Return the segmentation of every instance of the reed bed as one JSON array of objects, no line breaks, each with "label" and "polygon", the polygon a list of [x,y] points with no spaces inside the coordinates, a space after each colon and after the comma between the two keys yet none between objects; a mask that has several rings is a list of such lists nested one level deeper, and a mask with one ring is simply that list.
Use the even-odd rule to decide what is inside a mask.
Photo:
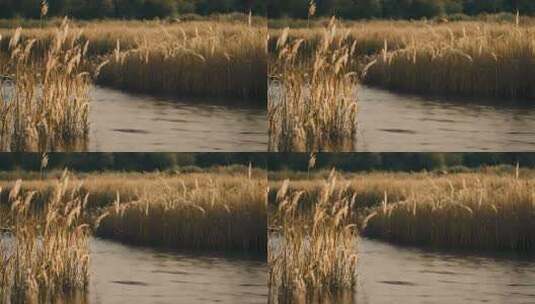
[{"label": "reed bed", "polygon": [[[355,71],[365,72],[364,83],[398,91],[430,95],[458,96],[463,97],[483,97],[491,99],[524,100],[528,102],[535,97],[532,85],[534,78],[532,71],[535,57],[533,42],[535,31],[531,19],[520,18],[514,22],[478,21],[447,22],[443,23],[428,21],[388,21],[346,22],[340,23],[349,42],[356,42],[357,63],[353,67]],[[305,39],[299,55],[302,61],[313,61],[314,51],[321,43],[322,30],[320,25],[307,28],[299,28],[291,30],[288,39],[292,41]],[[282,34],[282,30],[274,29],[270,31],[269,51],[276,55],[276,41]]]},{"label": "reed bed", "polygon": [[[535,241],[534,229],[535,219],[535,182],[533,170],[521,169],[504,172],[490,168],[479,172],[445,174],[441,173],[387,173],[343,174],[338,177],[349,185],[337,187],[332,191],[336,194],[356,195],[354,210],[358,215],[355,220],[364,235],[395,243],[451,249],[461,249],[499,251],[533,252]],[[315,202],[322,194],[322,177],[315,177],[308,180],[295,181],[286,191],[290,193],[302,193],[299,198],[299,204],[306,210],[310,210]],[[282,181],[271,181],[269,197],[272,202],[283,185]],[[270,209],[279,207],[275,204]]]},{"label": "reed bed", "polygon": [[[85,23],[78,23],[76,28],[82,31],[81,40],[89,43],[87,53],[91,59],[93,68],[101,67],[96,80],[97,84],[134,92],[173,96],[180,98],[190,97],[203,98],[221,98],[229,101],[248,102],[254,105],[265,105],[267,88],[266,80],[267,68],[266,31],[265,22],[256,18],[246,21],[178,21],[174,22],[152,21],[108,21]],[[51,28],[38,29],[33,28],[23,37],[27,39],[36,38],[37,50],[46,49],[51,40]]]},{"label": "reed bed", "polygon": [[485,26],[481,27],[479,31],[469,34],[465,32],[458,38],[452,33],[450,39],[430,43],[423,40],[414,40],[405,48],[389,52],[386,44],[381,54],[377,59],[377,63],[369,70],[367,82],[395,90],[427,94],[531,100],[535,97],[535,92],[532,87],[535,77],[532,72],[535,62],[535,48],[532,41],[535,33],[532,28],[524,29],[511,25],[508,33],[497,37],[491,33],[492,29]]},{"label": "reed bed", "polygon": [[2,208],[1,216],[0,249],[0,303],[50,303],[55,297],[84,292],[88,284],[89,247],[88,240],[90,232],[89,226],[83,223],[82,218],[87,201],[87,197],[80,194],[80,185],[72,186],[66,172],[59,181],[55,182],[54,194],[45,206],[36,206],[34,201],[35,191],[21,193],[22,183],[19,179],[9,193],[9,205]]},{"label": "reed bed", "polygon": [[268,96],[268,113],[270,141],[268,150],[284,152],[289,151],[295,152],[304,151],[353,151],[354,147],[357,129],[357,102],[356,95],[357,75],[349,71],[352,62],[351,58],[355,55],[356,44],[347,42],[347,36],[338,37],[337,32],[337,27],[334,17],[327,28],[323,30],[322,42],[318,45],[310,62],[303,62],[298,56],[305,39],[289,40],[289,28],[285,29],[277,41],[278,56],[273,60],[270,66],[270,92]]},{"label": "reed bed", "polygon": [[122,203],[118,197],[115,204],[106,210],[107,215],[100,224],[96,235],[138,245],[145,245],[175,249],[247,252],[257,254],[266,254],[267,234],[267,221],[265,179],[251,179],[246,176],[232,178],[221,176],[205,176],[197,178],[177,180],[173,183],[161,179],[155,182],[148,182],[135,201]]},{"label": "reed bed", "polygon": [[462,179],[461,184],[454,185],[450,180],[450,187],[442,188],[431,184],[428,191],[412,193],[406,200],[390,203],[386,196],[381,206],[377,208],[367,218],[366,234],[372,236],[399,243],[425,245],[444,248],[465,249],[500,250],[524,252],[532,252],[535,248],[535,200],[534,181],[509,178],[498,180],[491,178],[483,177],[472,179]]},{"label": "reed bed", "polygon": [[337,186],[337,179],[334,170],[328,179],[322,183],[322,190],[320,195],[309,211],[305,211],[300,204],[300,199],[305,191],[288,192],[291,183],[287,179],[278,191],[275,203],[278,207],[270,216],[270,248],[268,255],[270,270],[269,284],[273,303],[291,303],[313,298],[322,293],[335,293],[345,290],[352,290],[356,285],[357,271],[358,228],[350,222],[354,215],[353,208],[356,195],[348,195],[344,190],[335,194],[334,190]]},{"label": "reed bed", "polygon": [[[83,181],[83,186],[79,189],[82,194],[90,194],[88,198],[88,222],[100,224],[95,232],[96,236],[107,238],[131,244],[175,249],[196,250],[231,251],[255,254],[266,254],[267,240],[266,176],[264,171],[251,168],[250,171],[223,172],[213,171],[204,173],[160,174],[109,173],[84,175],[73,178],[77,181]],[[54,193],[49,179],[30,181],[20,191],[24,193],[35,191],[35,199],[38,204],[45,204]],[[5,189],[11,189],[16,185],[12,182],[7,181],[0,184]],[[5,205],[8,198],[5,194],[0,199],[0,206]]]},{"label": "reed bed", "polygon": [[37,57],[33,56],[33,49],[36,43],[35,39],[21,39],[23,32],[21,28],[16,29],[10,39],[7,53],[0,52],[0,151],[43,151],[72,150],[86,143],[89,128],[88,117],[90,76],[83,69],[88,43],[81,43],[79,34],[72,34],[66,19],[60,27],[56,29],[50,45],[42,55]]}]

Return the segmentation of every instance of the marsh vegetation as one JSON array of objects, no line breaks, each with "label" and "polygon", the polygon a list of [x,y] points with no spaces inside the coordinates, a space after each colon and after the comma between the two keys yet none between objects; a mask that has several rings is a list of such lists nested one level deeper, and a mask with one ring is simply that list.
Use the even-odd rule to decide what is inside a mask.
[{"label": "marsh vegetation", "polygon": [[[535,197],[533,190],[533,171],[519,168],[507,172],[491,169],[462,173],[384,173],[350,174],[322,172],[299,178],[296,174],[293,183],[286,180],[288,173],[270,175],[269,211],[270,217],[270,249],[269,253],[271,297],[275,301],[302,303],[307,299],[313,302],[325,294],[346,296],[354,294],[361,264],[355,262],[360,259],[359,236],[376,239],[399,245],[410,245],[433,251],[452,251],[470,255],[503,253],[510,254],[532,254],[534,249]],[[323,283],[315,285],[318,280]]]},{"label": "marsh vegetation", "polygon": [[[267,243],[266,179],[263,171],[250,168],[244,171],[216,171],[178,175],[118,173],[79,175],[63,173],[58,180],[55,173],[48,178],[42,174],[37,179],[24,182],[7,180],[1,183],[4,190],[0,199],[0,261],[2,265],[0,272],[0,293],[2,300],[10,303],[64,300],[68,302],[70,296],[82,296],[88,292],[90,260],[94,253],[90,250],[93,237],[164,250],[177,250],[193,257],[213,254],[221,255],[222,259],[214,262],[225,264],[224,256],[230,255],[243,256],[253,260],[265,259]],[[264,263],[260,262],[250,266],[258,272]]]},{"label": "marsh vegetation", "polygon": [[34,24],[27,28],[9,26],[0,30],[0,50],[1,100],[0,151],[84,151],[88,149],[89,119],[92,84],[138,93],[151,94],[173,99],[181,104],[198,105],[215,104],[235,107],[258,108],[266,105],[266,92],[267,56],[265,19],[249,16],[244,20],[231,18],[212,21],[202,19],[194,21],[98,21],[90,22],[68,21]]},{"label": "marsh vegetation", "polygon": [[[396,21],[377,20],[373,21],[336,21],[336,34],[325,29],[332,27],[332,19],[311,19],[304,23],[297,20],[278,20],[270,21],[274,26],[269,30],[270,74],[269,100],[270,134],[270,151],[349,151],[362,150],[368,139],[364,132],[377,126],[382,130],[394,130],[396,134],[408,134],[407,138],[417,136],[418,131],[436,127],[435,123],[419,130],[406,130],[400,122],[398,127],[385,127],[396,113],[395,109],[374,107],[374,111],[384,113],[378,122],[370,122],[369,126],[362,127],[361,117],[370,113],[361,113],[360,100],[378,88],[405,94],[423,95],[427,100],[461,108],[477,107],[496,108],[498,113],[507,113],[521,107],[531,107],[534,96],[532,67],[535,56],[532,43],[533,29],[533,19],[519,15],[508,20],[476,18],[450,22],[446,20]],[[324,69],[324,88],[320,90],[319,82],[311,81],[321,50],[328,45],[327,41],[339,41],[331,49],[332,53],[343,54],[349,45],[351,52],[343,64],[323,59],[322,63],[334,70]],[[355,119],[337,119],[337,124],[321,124],[322,120],[329,119],[330,115],[317,115],[322,111],[310,112],[319,106],[296,106],[306,100],[315,105],[315,98],[320,99],[323,107],[331,109],[329,113],[337,113],[350,117],[346,100],[353,99],[351,105],[360,110],[354,114]],[[350,75],[355,80],[342,84],[328,79],[325,75],[336,78],[336,67],[342,66],[343,75]],[[352,139],[354,144],[329,146],[325,144],[326,139],[336,142],[341,137]],[[279,122],[284,103],[292,106],[284,123]],[[293,77],[284,77],[282,65],[292,66]],[[314,95],[314,89],[338,94],[337,98],[324,94]],[[294,47],[281,52],[281,40]],[[394,96],[401,101],[416,98],[409,95]],[[372,97],[375,105],[384,97],[377,95]],[[521,139],[515,139],[522,142],[522,150],[531,145]],[[351,98],[345,98],[349,91],[354,93]],[[330,40],[326,39],[326,32],[331,32]],[[359,133],[358,137],[350,137],[350,133]],[[481,149],[501,149],[487,146]],[[415,148],[406,143],[411,152]],[[439,116],[440,121],[450,118]],[[298,128],[299,123],[308,127]],[[317,133],[309,131],[312,126]],[[300,146],[291,141],[300,141]],[[285,25],[292,27],[278,28]]]},{"label": "marsh vegetation", "polygon": [[351,223],[356,196],[344,194],[344,191],[334,192],[337,187],[337,180],[334,170],[327,180],[321,183],[321,192],[313,203],[308,206],[303,206],[301,198],[306,192],[299,190],[290,193],[290,180],[285,180],[276,194],[276,199],[273,206],[273,211],[270,215],[270,225],[271,235],[268,262],[270,266],[270,275],[269,284],[273,303],[291,303],[300,297],[311,298],[318,294],[327,293],[335,293],[355,287],[357,282],[358,232],[357,226]]},{"label": "marsh vegetation", "polygon": [[309,61],[300,57],[301,49],[305,43],[304,39],[289,40],[290,28],[284,29],[276,43],[277,54],[273,58],[270,65],[270,82],[277,92],[268,93],[268,106],[270,141],[269,150],[282,152],[295,151],[332,151],[347,150],[352,151],[357,128],[356,74],[349,71],[354,55],[356,44],[347,40],[347,36],[338,36],[336,21],[334,17],[327,27],[322,30],[322,36]]},{"label": "marsh vegetation", "polygon": [[0,75],[6,75],[0,81],[0,151],[50,151],[71,149],[77,145],[83,145],[87,138],[89,129],[88,116],[90,76],[84,66],[88,44],[80,40],[79,34],[73,33],[65,20],[51,37],[50,45],[45,52],[34,55],[36,39],[23,39],[23,33],[21,28],[16,29],[13,34],[8,40],[8,53],[0,52]]}]

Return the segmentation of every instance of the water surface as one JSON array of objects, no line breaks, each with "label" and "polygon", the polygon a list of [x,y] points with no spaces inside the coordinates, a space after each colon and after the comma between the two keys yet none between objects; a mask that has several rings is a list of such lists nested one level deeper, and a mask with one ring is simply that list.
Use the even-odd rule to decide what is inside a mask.
[{"label": "water surface", "polygon": [[267,148],[268,137],[267,132],[267,118],[266,109],[244,105],[227,106],[222,102],[217,104],[193,101],[184,101],[126,93],[119,91],[96,86],[91,93],[92,99],[89,117],[91,130],[88,146],[90,152],[202,152],[219,151],[232,152],[236,151],[245,152],[265,152]]},{"label": "water surface", "polygon": [[[359,122],[357,139],[353,144],[334,149],[346,152],[356,151],[361,152],[481,152],[487,151],[502,152],[535,151],[535,103],[506,103],[499,106],[498,101],[450,99],[419,96],[393,93],[388,91],[367,86],[360,86],[357,91],[359,112],[357,117]],[[270,100],[276,102],[281,99],[282,87],[278,82],[271,82],[268,93]]]},{"label": "water surface", "polygon": [[381,152],[460,152],[479,152],[483,151],[502,152],[535,151],[535,106],[499,105],[495,103],[482,101],[469,101],[422,97],[411,95],[396,94],[384,90],[363,86],[359,90],[359,136],[356,144],[358,151]]},{"label": "water surface", "polygon": [[108,241],[96,239],[91,242],[91,272],[89,292],[87,296],[88,303],[95,304],[133,303],[138,304],[167,303],[171,304],[180,303],[194,304],[199,303],[256,303],[263,304],[267,303],[267,267],[265,259],[237,257],[231,258],[214,255],[215,256],[185,255],[127,246]]},{"label": "water surface", "polygon": [[359,285],[356,298],[358,303],[442,303],[446,304],[459,303],[535,303],[535,258],[521,258],[517,256],[491,256],[456,253],[442,253],[390,245],[382,242],[362,239],[359,266]]},{"label": "water surface", "polygon": [[[299,299],[297,304],[324,304],[331,303],[378,304],[401,303],[421,304],[428,303],[441,304],[464,303],[535,303],[535,257],[523,257],[515,255],[492,255],[479,253],[437,252],[410,247],[401,247],[378,241],[362,238],[359,245],[358,284],[355,291],[333,296],[315,295],[312,300]],[[280,300],[277,304],[286,304],[290,301]]]}]

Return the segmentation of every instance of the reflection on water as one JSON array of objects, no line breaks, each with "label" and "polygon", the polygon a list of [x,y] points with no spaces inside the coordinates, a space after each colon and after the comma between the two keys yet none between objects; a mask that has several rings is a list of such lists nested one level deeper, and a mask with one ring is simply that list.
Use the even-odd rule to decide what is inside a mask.
[{"label": "reflection on water", "polygon": [[361,243],[361,251],[359,263],[359,285],[356,297],[358,303],[501,303],[535,303],[535,259],[522,259],[511,257],[468,256],[460,254],[450,254],[430,252],[423,250],[393,246],[380,242],[363,239]]},{"label": "reflection on water", "polygon": [[363,86],[359,88],[359,136],[357,142],[357,151],[384,152],[394,151],[399,152],[419,151],[426,152],[449,152],[464,151],[468,152],[487,151],[499,152],[504,151],[535,151],[535,107],[503,106],[498,106],[487,104],[474,104],[474,102],[458,102],[391,93],[383,90]]},{"label": "reflection on water", "polygon": [[[290,302],[302,304],[353,303],[359,304],[424,303],[448,304],[455,303],[535,303],[535,258],[530,258],[514,256],[497,256],[471,255],[456,253],[432,252],[420,249],[396,246],[381,242],[367,239],[361,239],[358,267],[358,285],[355,291],[336,295],[311,295],[309,299],[302,298]],[[278,303],[291,303],[282,299]]]},{"label": "reflection on water", "polygon": [[[358,105],[359,109],[358,120],[358,133],[355,145],[344,146],[337,150],[344,151],[375,152],[456,152],[460,151],[473,152],[492,151],[496,152],[519,151],[535,151],[535,106],[503,105],[497,105],[490,102],[486,102],[440,99],[393,93],[387,91],[366,86],[360,86],[358,90]],[[281,99],[282,90],[281,85],[271,81],[268,92],[268,99],[275,103]]]},{"label": "reflection on water", "polygon": [[267,130],[267,116],[265,108],[249,108],[242,106],[227,106],[196,103],[187,103],[142,95],[136,95],[99,87],[95,87],[92,92],[92,100],[89,118],[91,130],[89,145],[89,151],[124,152],[152,152],[156,151],[173,152],[193,151],[197,152],[218,151],[234,151],[249,152],[266,151],[268,139]]},{"label": "reflection on water", "polygon": [[103,240],[93,240],[91,246],[91,272],[88,302],[93,304],[134,303],[138,304],[151,303],[230,303],[258,303],[265,304],[267,300],[268,289],[266,280],[267,270],[265,259],[261,260],[237,258],[233,259],[214,256],[191,256],[169,253],[165,253],[147,249],[134,248]]}]

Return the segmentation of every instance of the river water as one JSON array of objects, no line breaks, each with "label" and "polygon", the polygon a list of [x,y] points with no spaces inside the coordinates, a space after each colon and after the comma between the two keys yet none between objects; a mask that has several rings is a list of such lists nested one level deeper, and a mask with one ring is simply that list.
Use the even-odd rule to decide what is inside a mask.
[{"label": "river water", "polygon": [[[500,105],[495,101],[469,100],[426,97],[395,93],[367,86],[361,86],[357,89],[358,101],[358,133],[356,141],[349,145],[339,148],[340,152],[461,152],[504,152],[535,151],[535,104],[505,103]],[[269,89],[269,100],[275,102],[281,99],[281,84],[271,82]]]},{"label": "river water", "polygon": [[499,106],[490,102],[479,102],[423,97],[398,94],[379,89],[363,86],[359,90],[359,133],[356,145],[358,151],[381,152],[460,152],[473,152],[490,151],[494,152],[535,151],[535,107],[512,105]]},{"label": "river water", "polygon": [[255,258],[211,256],[187,255],[126,246],[113,242],[96,239],[91,242],[91,272],[89,292],[87,296],[88,303],[97,304],[134,303],[138,304],[161,303],[186,303],[190,304],[203,303],[256,303],[263,304],[267,303],[267,265],[265,259]]},{"label": "river water", "polygon": [[126,93],[119,91],[96,86],[91,93],[92,99],[89,118],[90,122],[90,137],[88,148],[90,152],[200,152],[220,151],[231,152],[237,151],[244,152],[265,152],[267,148],[268,137],[267,132],[267,116],[265,108],[257,108],[240,105],[231,106],[190,101],[180,101],[158,97]]},{"label": "river water", "polygon": [[[294,303],[321,304],[333,303],[378,304],[401,303],[421,304],[428,303],[440,304],[463,303],[535,303],[535,258],[510,255],[498,255],[438,252],[408,247],[401,247],[378,241],[362,238],[359,244],[358,285],[354,292],[333,296],[317,296],[312,300],[299,300]],[[273,303],[286,304],[290,301],[279,300]]]}]

